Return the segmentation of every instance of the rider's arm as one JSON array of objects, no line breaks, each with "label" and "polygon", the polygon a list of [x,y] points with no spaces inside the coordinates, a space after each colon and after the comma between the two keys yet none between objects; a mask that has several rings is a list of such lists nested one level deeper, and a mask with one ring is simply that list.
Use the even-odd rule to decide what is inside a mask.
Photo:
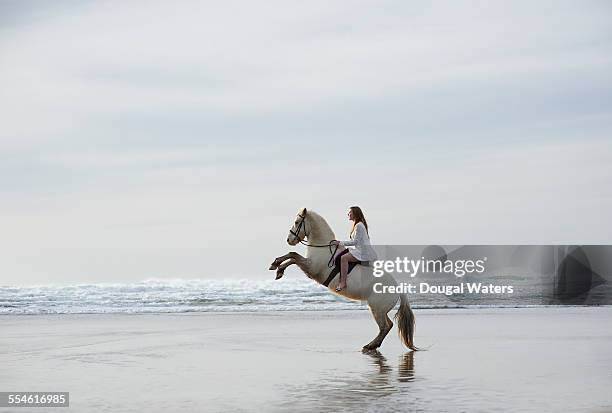
[{"label": "rider's arm", "polygon": [[339,241],[345,246],[352,246],[363,243],[364,236],[366,232],[365,227],[362,223],[358,223],[356,227],[353,239],[346,241]]}]

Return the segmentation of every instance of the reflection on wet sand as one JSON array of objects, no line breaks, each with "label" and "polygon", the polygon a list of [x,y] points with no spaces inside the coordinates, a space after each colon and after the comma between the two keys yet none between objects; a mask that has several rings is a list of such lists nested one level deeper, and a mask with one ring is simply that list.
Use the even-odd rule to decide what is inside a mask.
[{"label": "reflection on wet sand", "polygon": [[[401,355],[399,358],[397,380],[400,382],[407,382],[413,380],[414,376],[414,350]],[[379,368],[379,373],[376,377],[374,382],[378,383],[384,381],[387,383],[390,373],[394,369],[387,363],[387,359],[377,350],[373,351],[363,351],[363,354],[370,356],[372,359],[372,364]]]},{"label": "reflection on wet sand", "polygon": [[408,382],[414,380],[414,351],[410,351],[401,355],[398,367],[398,381],[403,382]]},{"label": "reflection on wet sand", "polygon": [[283,410],[291,408],[298,412],[301,407],[307,407],[312,411],[322,410],[331,411],[356,411],[363,410],[364,406],[376,403],[377,399],[406,392],[415,377],[414,370],[414,352],[410,351],[401,355],[397,366],[391,365],[385,356],[379,351],[364,351],[363,353],[370,367],[364,371],[346,370],[335,369],[324,373],[319,381],[295,388],[288,388],[288,393],[279,407]]}]

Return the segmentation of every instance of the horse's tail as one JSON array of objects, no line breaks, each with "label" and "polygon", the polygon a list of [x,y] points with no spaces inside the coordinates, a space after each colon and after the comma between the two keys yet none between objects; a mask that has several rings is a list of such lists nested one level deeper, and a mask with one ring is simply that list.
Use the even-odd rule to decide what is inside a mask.
[{"label": "horse's tail", "polygon": [[414,351],[420,350],[414,344],[413,337],[414,339],[415,325],[415,317],[409,304],[407,294],[400,294],[400,306],[398,311],[395,316],[398,327],[398,332],[401,340],[408,348]]}]

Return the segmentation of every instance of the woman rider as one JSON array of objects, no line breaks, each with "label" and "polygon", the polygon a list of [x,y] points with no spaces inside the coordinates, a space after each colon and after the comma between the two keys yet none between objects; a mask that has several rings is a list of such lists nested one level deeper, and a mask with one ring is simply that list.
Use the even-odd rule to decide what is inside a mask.
[{"label": "woman rider", "polygon": [[349,207],[348,216],[349,220],[353,221],[353,225],[350,234],[350,240],[346,241],[341,241],[335,240],[331,243],[339,245],[339,247],[346,247],[351,246],[352,248],[345,248],[336,258],[340,257],[340,281],[335,291],[340,291],[347,287],[347,278],[349,262],[354,262],[361,263],[364,261],[370,261],[376,259],[376,255],[371,245],[368,230],[368,225],[360,207],[356,206]]}]

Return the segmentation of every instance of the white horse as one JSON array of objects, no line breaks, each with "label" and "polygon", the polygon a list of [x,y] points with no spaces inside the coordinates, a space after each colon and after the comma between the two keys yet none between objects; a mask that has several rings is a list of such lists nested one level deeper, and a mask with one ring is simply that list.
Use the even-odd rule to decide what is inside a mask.
[{"label": "white horse", "polygon": [[[406,346],[412,350],[417,350],[413,342],[415,323],[414,315],[410,307],[406,294],[388,293],[373,293],[373,283],[380,283],[384,286],[396,286],[397,282],[392,276],[386,273],[378,279],[373,276],[371,266],[357,265],[350,273],[348,278],[347,287],[338,293],[334,291],[339,281],[339,274],[327,285],[330,291],[350,299],[367,302],[373,316],[379,327],[379,333],[372,341],[364,346],[364,350],[373,350],[381,346],[382,342],[393,326],[393,322],[388,316],[389,311],[400,301],[399,309],[395,316],[398,326],[400,338]],[[280,279],[284,274],[285,269],[291,265],[296,264],[308,277],[321,284],[326,281],[331,270],[328,266],[333,250],[328,247],[331,241],[335,239],[335,235],[325,220],[318,214],[303,208],[298,214],[287,238],[287,243],[292,246],[302,243],[307,246],[306,258],[295,252],[290,252],[285,255],[276,258],[270,266],[270,270],[276,270],[276,280]]]}]

